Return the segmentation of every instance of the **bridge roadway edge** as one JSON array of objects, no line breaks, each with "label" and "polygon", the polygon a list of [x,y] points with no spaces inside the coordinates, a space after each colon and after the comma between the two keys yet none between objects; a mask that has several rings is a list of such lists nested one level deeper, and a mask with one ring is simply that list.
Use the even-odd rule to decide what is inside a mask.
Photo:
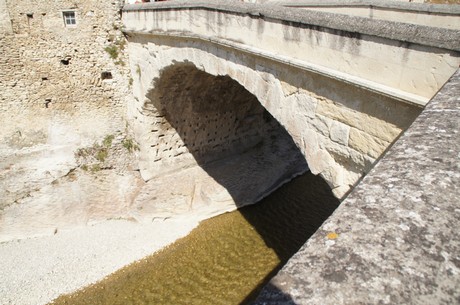
[{"label": "bridge roadway edge", "polygon": [[458,70],[428,104],[425,109],[411,126],[388,151],[372,170],[348,196],[334,213],[270,282],[263,290],[254,305],[297,304],[458,304],[460,300],[460,236],[456,230],[460,221],[460,207],[457,202],[460,197],[460,136],[460,96],[460,70]]},{"label": "bridge roadway edge", "polygon": [[164,10],[166,11],[184,9],[195,10],[205,10],[222,12],[240,15],[247,15],[268,20],[276,20],[296,24],[305,24],[311,26],[323,27],[342,32],[356,33],[373,36],[402,41],[413,44],[417,44],[440,48],[460,52],[460,33],[455,30],[424,26],[398,22],[382,20],[374,20],[357,16],[341,15],[338,19],[336,14],[330,13],[300,10],[295,8],[283,6],[268,4],[256,4],[217,0],[210,1],[192,0],[181,0],[183,1],[146,3],[140,4],[128,4],[123,7],[123,12],[138,11],[147,11],[152,10],[159,11]]}]

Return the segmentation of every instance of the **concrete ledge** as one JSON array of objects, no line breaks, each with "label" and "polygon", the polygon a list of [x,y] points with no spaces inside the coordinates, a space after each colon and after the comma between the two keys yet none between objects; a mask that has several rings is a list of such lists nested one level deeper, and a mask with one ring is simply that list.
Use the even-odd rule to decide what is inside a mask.
[{"label": "concrete ledge", "polygon": [[430,102],[414,123],[323,225],[278,274],[262,292],[255,304],[454,304],[460,302],[460,236],[457,231],[460,221],[460,207],[458,203],[460,196],[460,165],[459,161],[460,143],[460,99],[458,95],[460,88],[460,69]]},{"label": "concrete ledge", "polygon": [[433,27],[382,20],[376,20],[354,16],[341,15],[337,19],[337,14],[304,10],[300,10],[295,8],[283,7],[281,10],[279,5],[261,4],[254,4],[241,2],[216,0],[212,1],[199,1],[187,0],[185,1],[176,1],[156,2],[140,4],[126,5],[122,10],[127,11],[158,10],[193,9],[200,9],[254,16],[254,18],[271,19],[281,22],[287,22],[296,23],[313,26],[318,26],[346,32],[357,33],[380,37],[439,48],[454,51],[460,51],[460,31]]}]

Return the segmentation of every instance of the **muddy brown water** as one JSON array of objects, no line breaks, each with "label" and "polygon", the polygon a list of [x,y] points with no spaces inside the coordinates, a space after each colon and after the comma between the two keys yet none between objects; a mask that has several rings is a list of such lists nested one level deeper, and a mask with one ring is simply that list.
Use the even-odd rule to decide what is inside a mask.
[{"label": "muddy brown water", "polygon": [[320,178],[308,173],[294,179],[255,205],[245,207],[237,211],[221,215],[204,221],[185,238],[180,239],[170,246],[140,261],[134,263],[116,272],[102,281],[69,295],[64,295],[55,300],[53,304],[124,304],[172,304],[197,305],[220,304],[224,305],[247,304],[254,300],[262,287],[312,235],[339,204],[338,200],[333,196],[327,184]]}]

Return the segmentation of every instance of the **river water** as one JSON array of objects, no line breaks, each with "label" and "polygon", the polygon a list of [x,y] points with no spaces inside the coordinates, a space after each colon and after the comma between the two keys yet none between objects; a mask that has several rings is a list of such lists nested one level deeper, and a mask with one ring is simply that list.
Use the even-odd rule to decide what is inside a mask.
[{"label": "river water", "polygon": [[245,207],[237,211],[221,215],[204,221],[186,237],[179,240],[170,246],[140,261],[123,268],[100,282],[72,294],[59,297],[53,304],[160,304],[170,304],[199,305],[220,304],[224,305],[249,304],[257,295],[262,287],[310,237],[339,204],[324,181],[309,172],[289,182],[255,205]]}]

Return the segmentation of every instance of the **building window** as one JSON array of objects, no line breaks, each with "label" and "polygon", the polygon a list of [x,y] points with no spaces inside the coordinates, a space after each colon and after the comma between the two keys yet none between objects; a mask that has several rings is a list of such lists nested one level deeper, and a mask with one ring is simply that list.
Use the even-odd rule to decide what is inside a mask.
[{"label": "building window", "polygon": [[68,26],[75,26],[76,24],[76,16],[75,11],[64,11],[63,13],[63,17],[65,25]]}]

